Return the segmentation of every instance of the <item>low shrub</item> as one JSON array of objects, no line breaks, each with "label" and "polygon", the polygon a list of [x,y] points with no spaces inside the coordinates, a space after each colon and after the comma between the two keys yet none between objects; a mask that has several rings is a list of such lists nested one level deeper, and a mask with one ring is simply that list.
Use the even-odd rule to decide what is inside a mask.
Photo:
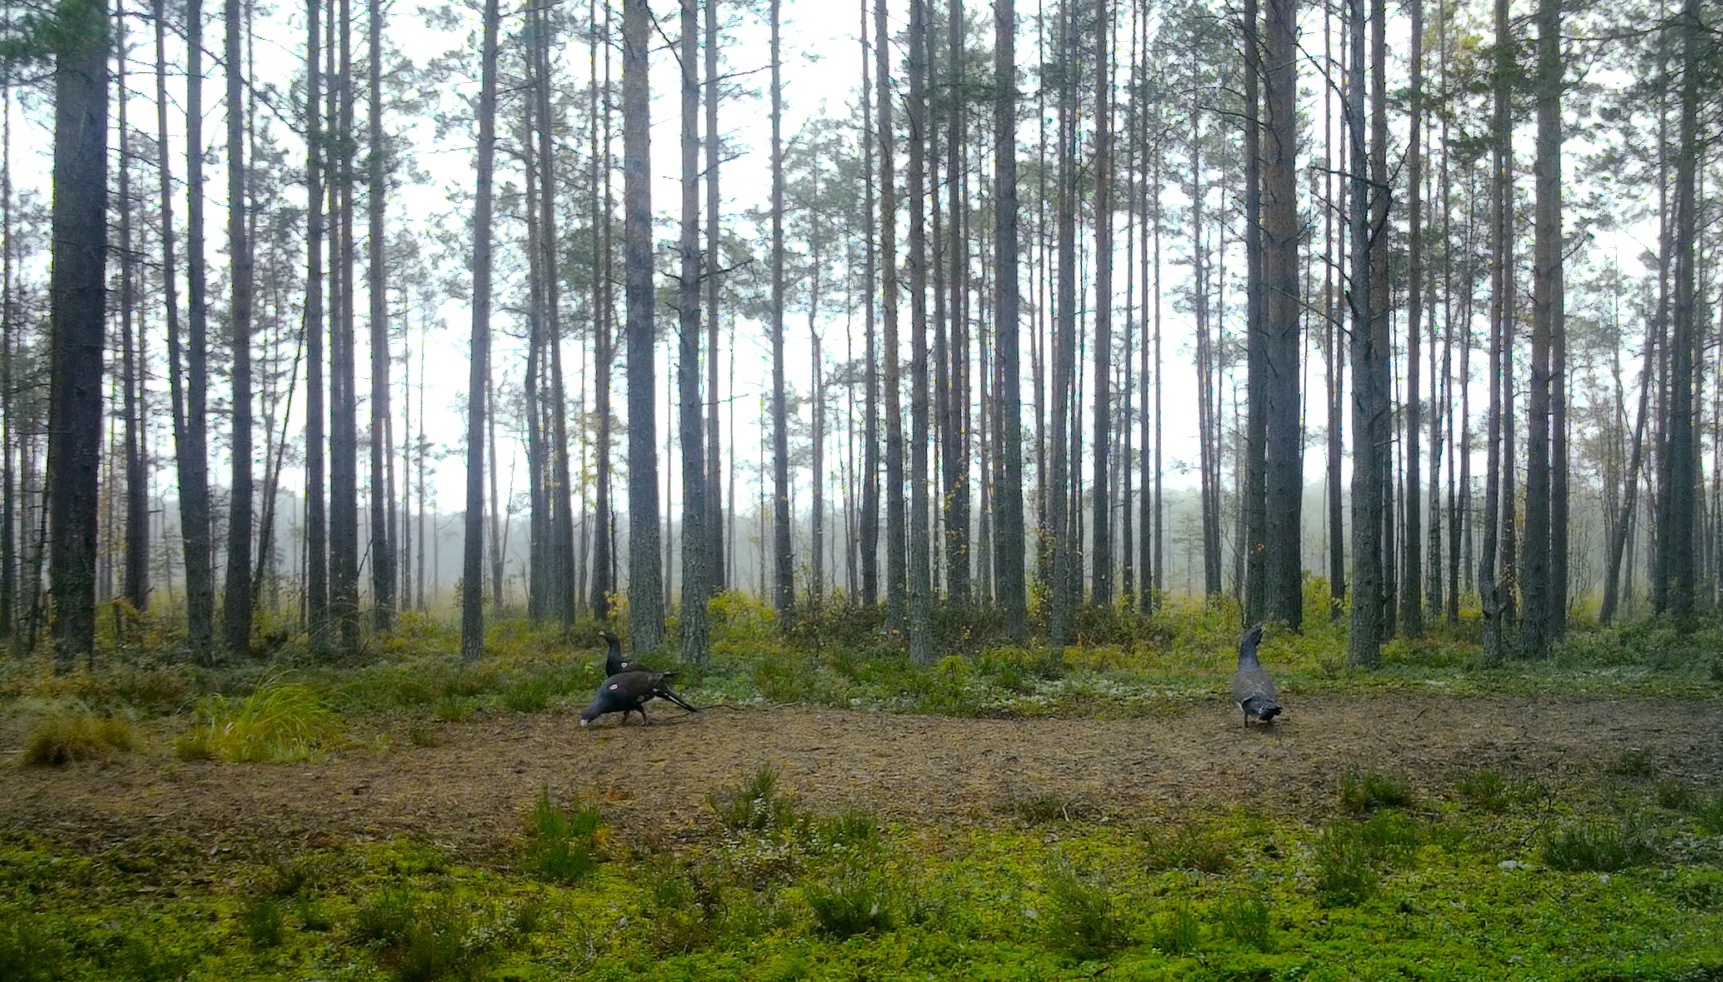
[{"label": "low shrub", "polygon": [[1207,830],[1197,826],[1186,824],[1173,829],[1150,829],[1145,834],[1144,867],[1150,870],[1181,869],[1210,874],[1222,874],[1232,866],[1232,860],[1228,844]]},{"label": "low shrub", "polygon": [[1195,951],[1201,944],[1201,926],[1199,920],[1189,907],[1183,904],[1176,904],[1163,912],[1155,918],[1153,937],[1154,947],[1169,955],[1183,955]]}]

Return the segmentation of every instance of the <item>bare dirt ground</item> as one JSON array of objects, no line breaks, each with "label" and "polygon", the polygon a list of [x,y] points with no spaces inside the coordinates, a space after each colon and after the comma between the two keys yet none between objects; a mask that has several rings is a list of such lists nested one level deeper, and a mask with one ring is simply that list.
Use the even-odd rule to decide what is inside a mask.
[{"label": "bare dirt ground", "polygon": [[[1570,785],[1590,781],[1632,749],[1647,753],[1660,778],[1714,785],[1723,774],[1723,701],[1448,696],[1385,693],[1300,698],[1276,726],[1244,728],[1219,700],[1141,719],[960,719],[799,707],[715,707],[695,716],[670,707],[654,711],[655,725],[617,728],[614,715],[583,731],[573,713],[487,715],[462,723],[416,722],[436,733],[436,746],[418,746],[406,739],[408,721],[395,721],[387,747],[353,746],[314,763],[234,764],[174,761],[169,733],[154,734],[141,751],[62,769],[6,769],[0,793],[0,830],[26,831],[91,847],[160,835],[186,837],[208,849],[257,842],[319,845],[406,833],[473,855],[494,851],[517,835],[541,788],[599,800],[613,822],[632,833],[671,842],[709,820],[706,792],[731,786],[766,761],[781,766],[780,784],[816,811],[859,805],[909,824],[994,822],[1002,803],[1031,795],[1060,795],[1125,819],[1180,815],[1191,809],[1243,803],[1273,813],[1314,816],[1325,810],[1348,769],[1373,769],[1401,775],[1423,790],[1441,788],[1468,769],[1485,767]],[[0,758],[15,757],[18,737],[10,726],[0,738]]]}]

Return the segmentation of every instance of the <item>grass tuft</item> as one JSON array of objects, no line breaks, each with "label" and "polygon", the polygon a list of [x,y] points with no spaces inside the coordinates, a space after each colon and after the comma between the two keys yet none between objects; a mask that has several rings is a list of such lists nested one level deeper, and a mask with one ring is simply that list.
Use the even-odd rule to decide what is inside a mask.
[{"label": "grass tuft", "polygon": [[1130,938],[1117,894],[1103,878],[1081,876],[1066,863],[1052,866],[1047,875],[1047,892],[1050,908],[1046,920],[1047,940],[1054,949],[1074,958],[1085,959],[1101,957],[1128,945]]},{"label": "grass tuft", "polygon": [[1223,898],[1215,907],[1215,918],[1222,934],[1231,940],[1263,952],[1272,950],[1270,909],[1268,903],[1258,896],[1234,893]]},{"label": "grass tuft", "polygon": [[886,933],[895,926],[896,918],[892,893],[878,872],[858,873],[846,872],[832,882],[810,884],[803,891],[804,898],[812,911],[818,929],[826,935],[839,938]]},{"label": "grass tuft", "polygon": [[1183,955],[1197,950],[1201,942],[1201,921],[1186,904],[1178,903],[1169,908],[1155,918],[1153,937],[1154,947],[1169,955]]},{"label": "grass tuft", "polygon": [[1623,751],[1609,766],[1608,771],[1617,776],[1636,779],[1646,779],[1656,775],[1658,768],[1656,757],[1653,751],[1648,748],[1638,747]]},{"label": "grass tuft", "polygon": [[1408,784],[1402,779],[1375,771],[1353,771],[1344,776],[1340,790],[1339,801],[1343,810],[1356,814],[1372,811],[1381,808],[1403,808],[1413,804],[1414,797]]},{"label": "grass tuft", "polygon": [[255,897],[246,901],[238,911],[239,922],[248,940],[257,948],[277,947],[282,941],[285,933],[285,920],[281,903],[273,897]]},{"label": "grass tuft", "polygon": [[792,796],[778,788],[779,768],[768,763],[760,765],[752,775],[733,788],[708,792],[707,803],[724,827],[733,831],[753,830],[760,831],[792,827],[798,820],[796,807]]},{"label": "grass tuft", "polygon": [[1373,851],[1360,826],[1348,823],[1339,823],[1326,828],[1316,843],[1315,856],[1316,866],[1315,889],[1319,902],[1326,907],[1354,907],[1376,895],[1379,885],[1379,875],[1372,864]]},{"label": "grass tuft", "polygon": [[1053,792],[1029,792],[1010,795],[995,805],[995,811],[1013,816],[1023,824],[1033,826],[1091,821],[1099,817],[1100,811],[1091,801],[1080,796]]},{"label": "grass tuft", "polygon": [[203,723],[176,741],[176,754],[182,759],[219,759],[231,762],[274,762],[312,759],[324,749],[341,741],[345,727],[339,717],[323,705],[314,689],[298,683],[266,682],[244,699],[229,699],[219,696],[206,697],[198,711]]},{"label": "grass tuft", "polygon": [[118,751],[131,750],[135,743],[132,723],[122,718],[79,714],[52,716],[38,725],[26,739],[21,758],[25,766],[63,766],[69,762],[101,758]]},{"label": "grass tuft", "polygon": [[1155,870],[1181,869],[1210,874],[1224,874],[1232,865],[1232,857],[1227,843],[1208,830],[1185,823],[1172,830],[1154,829],[1145,833],[1145,851],[1143,863],[1146,869]]},{"label": "grass tuft", "polygon": [[1506,811],[1512,802],[1508,781],[1501,773],[1492,769],[1480,769],[1468,773],[1455,783],[1454,791],[1473,807],[1486,812],[1499,813]]},{"label": "grass tuft", "polygon": [[589,875],[599,862],[597,838],[603,820],[597,810],[576,800],[569,809],[555,803],[546,788],[535,803],[531,821],[534,836],[523,849],[522,867],[538,880],[566,885],[574,884]]},{"label": "grass tuft", "polygon": [[1624,821],[1617,823],[1599,823],[1571,826],[1555,833],[1546,840],[1543,849],[1543,860],[1551,869],[1574,872],[1610,872],[1646,864],[1655,858],[1656,850],[1647,833],[1637,822]]}]

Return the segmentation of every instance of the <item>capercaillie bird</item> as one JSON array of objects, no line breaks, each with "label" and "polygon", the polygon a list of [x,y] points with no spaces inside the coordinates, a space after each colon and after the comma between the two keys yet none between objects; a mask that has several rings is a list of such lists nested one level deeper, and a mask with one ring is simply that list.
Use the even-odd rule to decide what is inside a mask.
[{"label": "capercaillie bird", "polygon": [[586,726],[602,715],[615,712],[623,712],[623,726],[632,712],[639,712],[644,723],[649,724],[650,720],[644,709],[644,704],[655,698],[666,699],[691,712],[699,712],[697,708],[684,700],[669,688],[666,680],[676,675],[675,671],[626,671],[607,678],[600,686],[594,698],[580,715],[581,725]]},{"label": "capercaillie bird", "polygon": [[1257,649],[1263,635],[1263,627],[1258,625],[1245,632],[1239,648],[1237,668],[1231,683],[1231,697],[1241,710],[1247,727],[1253,718],[1264,723],[1270,723],[1283,710],[1278,701],[1273,682],[1259,663]]}]

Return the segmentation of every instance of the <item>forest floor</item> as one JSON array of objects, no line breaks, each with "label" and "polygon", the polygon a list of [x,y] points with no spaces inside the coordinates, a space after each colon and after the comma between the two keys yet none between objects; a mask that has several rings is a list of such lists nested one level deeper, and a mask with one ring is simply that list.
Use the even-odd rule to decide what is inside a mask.
[{"label": "forest floor", "polygon": [[[817,812],[862,807],[901,824],[987,824],[1024,799],[1052,796],[1071,801],[1088,815],[1138,822],[1243,806],[1286,818],[1322,812],[1349,772],[1389,771],[1426,795],[1479,768],[1577,787],[1593,782],[1627,757],[1665,781],[1706,786],[1723,774],[1723,700],[1570,696],[1452,696],[1390,691],[1305,696],[1272,726],[1245,726],[1224,702],[1171,705],[1158,715],[1127,719],[957,718],[798,706],[718,705],[696,715],[658,702],[651,726],[619,726],[612,715],[583,730],[573,712],[481,714],[459,722],[423,717],[372,718],[373,732],[318,760],[291,764],[176,760],[170,732],[147,728],[137,752],[68,767],[14,770],[0,799],[0,826],[89,848],[140,837],[187,836],[209,848],[250,842],[319,844],[406,835],[476,858],[503,850],[518,836],[541,789],[600,803],[609,821],[631,834],[671,843],[712,819],[706,798],[767,764],[780,769],[779,786]],[[24,733],[0,722],[0,757],[16,756]]]},{"label": "forest floor", "polygon": [[28,662],[0,667],[0,980],[535,980],[1046,979],[1365,979],[1369,978],[1723,981],[1723,627],[1690,636],[1651,625],[1577,633],[1552,660],[1485,665],[1465,632],[1390,648],[1380,669],[1349,669],[1333,622],[1264,642],[1288,711],[1275,725],[1246,727],[1223,693],[1238,626],[1212,610],[1117,626],[1117,641],[1050,652],[984,643],[915,667],[864,631],[786,639],[758,609],[731,604],[708,664],[679,676],[701,713],[655,703],[652,725],[580,724],[576,713],[602,679],[602,654],[582,632],[561,636],[500,623],[478,663],[459,661],[447,625],[412,619],[360,662],[324,661],[299,653],[205,670],[147,646],[70,674]]}]

